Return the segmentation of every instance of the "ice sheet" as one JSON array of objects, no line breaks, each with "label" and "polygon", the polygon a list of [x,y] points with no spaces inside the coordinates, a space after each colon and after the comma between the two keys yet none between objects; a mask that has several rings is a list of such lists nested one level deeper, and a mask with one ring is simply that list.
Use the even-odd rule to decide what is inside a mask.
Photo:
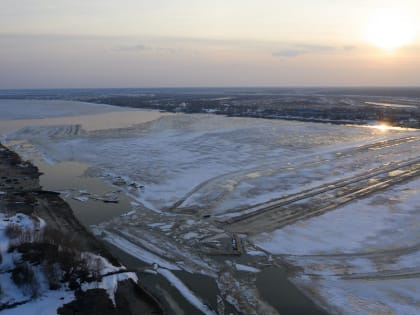
[{"label": "ice sheet", "polygon": [[[9,136],[9,139],[28,139],[33,143],[51,160],[61,161],[77,159],[93,166],[100,175],[112,182],[119,178],[124,178],[129,183],[135,183],[129,190],[140,202],[149,207],[160,210],[170,208],[178,203],[179,208],[205,209],[215,214],[223,214],[237,207],[269,200],[287,192],[292,192],[306,185],[311,185],[325,178],[325,174],[337,178],[348,175],[348,171],[357,171],[360,165],[370,166],[365,161],[370,161],[374,164],[374,153],[360,160],[357,166],[341,169],[336,168],[329,152],[339,150],[369,142],[401,136],[399,132],[389,132],[385,134],[373,129],[344,126],[246,118],[232,118],[210,115],[178,115],[161,117],[163,118],[124,131],[72,134],[66,131],[60,132],[58,127],[32,127],[23,129]],[[327,162],[312,169],[301,165],[319,160],[324,158]]]}]

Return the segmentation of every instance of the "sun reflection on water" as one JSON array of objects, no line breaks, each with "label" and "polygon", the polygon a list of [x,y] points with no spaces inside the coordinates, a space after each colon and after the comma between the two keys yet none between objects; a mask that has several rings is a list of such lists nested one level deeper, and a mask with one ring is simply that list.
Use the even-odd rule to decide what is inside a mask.
[{"label": "sun reflection on water", "polygon": [[382,131],[386,131],[394,129],[392,128],[397,128],[398,130],[398,127],[393,127],[384,123],[382,123],[377,125],[371,126],[371,127],[375,129],[381,130]]},{"label": "sun reflection on water", "polygon": [[375,129],[382,132],[395,131],[416,131],[419,129],[403,127],[393,126],[383,122],[378,122],[377,124],[371,125],[347,125],[349,126],[366,128]]}]

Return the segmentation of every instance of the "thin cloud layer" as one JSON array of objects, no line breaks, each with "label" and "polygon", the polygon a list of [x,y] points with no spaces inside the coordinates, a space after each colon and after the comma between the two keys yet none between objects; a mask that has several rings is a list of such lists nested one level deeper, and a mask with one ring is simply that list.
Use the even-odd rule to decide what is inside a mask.
[{"label": "thin cloud layer", "polygon": [[335,47],[323,45],[316,45],[300,44],[296,44],[298,45],[293,45],[289,47],[275,51],[271,54],[275,57],[291,58],[301,56],[301,55],[312,54],[329,53],[333,52],[337,50]]},{"label": "thin cloud layer", "polygon": [[125,46],[121,46],[114,48],[115,51],[124,52],[132,52],[143,51],[150,50],[150,47],[148,47],[142,44],[135,44],[137,45]]}]

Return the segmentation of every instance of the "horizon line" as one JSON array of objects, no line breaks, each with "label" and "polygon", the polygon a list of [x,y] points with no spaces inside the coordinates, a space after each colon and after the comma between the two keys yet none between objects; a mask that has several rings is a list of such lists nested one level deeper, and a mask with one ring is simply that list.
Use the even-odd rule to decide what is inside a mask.
[{"label": "horizon line", "polygon": [[54,90],[107,90],[138,89],[302,89],[325,88],[336,89],[345,88],[343,89],[352,88],[370,89],[377,88],[420,88],[420,85],[349,85],[306,85],[298,86],[300,85],[266,86],[261,85],[261,86],[255,85],[257,86],[147,86],[139,87],[141,86],[121,87],[36,87],[14,88],[0,88],[0,91],[31,91]]}]

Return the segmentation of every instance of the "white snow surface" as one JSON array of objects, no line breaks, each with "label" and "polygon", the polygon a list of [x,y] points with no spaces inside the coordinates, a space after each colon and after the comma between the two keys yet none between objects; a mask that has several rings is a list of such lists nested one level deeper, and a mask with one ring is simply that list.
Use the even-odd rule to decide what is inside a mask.
[{"label": "white snow surface", "polygon": [[[178,114],[161,118],[123,131],[73,134],[64,127],[62,133],[59,126],[28,127],[9,135],[7,139],[28,139],[42,151],[43,155],[54,161],[78,160],[90,165],[111,182],[113,176],[146,188],[128,191],[147,207],[159,210],[167,208],[181,200],[180,208],[204,209],[215,214],[223,214],[235,208],[269,200],[276,197],[318,184],[327,176],[334,180],[362,170],[353,167],[339,168],[337,163],[346,164],[341,161],[335,163],[330,152],[340,150],[370,142],[402,136],[400,131],[385,132],[374,129],[287,121],[246,118],[231,118],[213,115],[194,115]],[[366,168],[384,161],[375,161],[374,154],[362,155],[359,165]],[[328,161],[314,167],[304,166],[308,162],[321,160]]]},{"label": "white snow surface", "polygon": [[316,283],[318,294],[324,299],[328,301],[328,310],[333,314],[342,314],[346,315],[363,314],[380,314],[413,315],[419,314],[420,310],[419,281],[417,277],[410,279],[384,280],[346,280],[346,281],[330,279],[316,281],[312,280],[296,280],[294,282],[301,286],[313,287],[315,281]]},{"label": "white snow surface", "polygon": [[404,184],[395,186],[388,190],[354,202],[319,216],[304,220],[269,233],[263,233],[252,238],[255,244],[267,251],[274,254],[305,255],[362,252],[376,250],[388,250],[401,247],[417,245],[420,222],[420,178]]},{"label": "white snow surface", "polygon": [[126,239],[119,236],[115,234],[108,232],[104,232],[106,235],[102,238],[111,244],[119,248],[129,254],[147,263],[150,263],[151,265],[156,264],[161,267],[173,270],[182,270],[175,264],[171,263],[160,257],[148,251],[143,248],[132,243]]},{"label": "white snow surface", "polygon": [[420,223],[420,178],[403,184],[396,185],[386,190],[336,209],[320,216],[305,220],[269,233],[263,233],[252,238],[255,244],[272,254],[281,254],[283,259],[300,268],[301,272],[293,281],[315,299],[323,301],[324,306],[333,314],[420,314],[420,284],[418,277],[420,262],[420,244],[418,239]]},{"label": "white snow surface", "polygon": [[125,213],[121,214],[121,216],[130,216],[135,214],[136,212],[136,210],[132,210],[130,211],[129,211]]},{"label": "white snow surface", "polygon": [[256,273],[260,272],[261,270],[258,269],[253,267],[241,264],[236,263],[235,266],[236,270],[241,271],[247,272]]},{"label": "white snow surface", "polygon": [[2,315],[53,315],[57,315],[57,309],[62,306],[74,300],[75,296],[73,291],[68,291],[63,289],[52,291],[50,290],[46,292],[40,297],[33,300],[29,302],[14,308],[3,310],[1,312]]}]

